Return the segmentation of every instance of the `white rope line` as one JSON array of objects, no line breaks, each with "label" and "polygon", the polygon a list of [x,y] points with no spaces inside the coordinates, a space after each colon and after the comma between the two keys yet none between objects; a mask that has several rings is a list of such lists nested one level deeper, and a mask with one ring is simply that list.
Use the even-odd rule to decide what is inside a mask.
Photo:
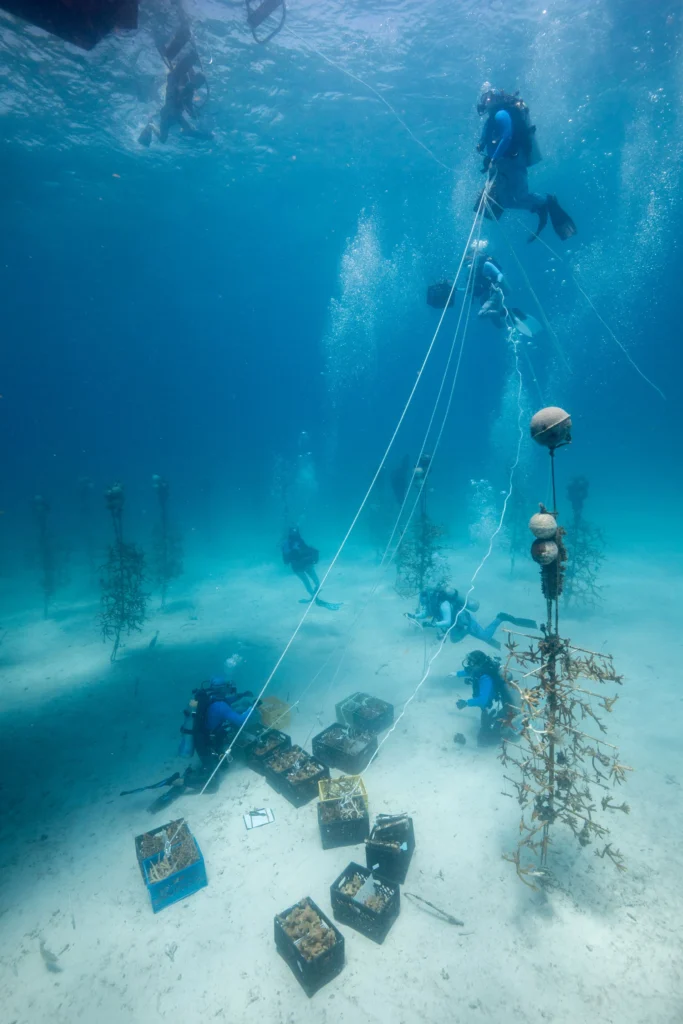
[{"label": "white rope line", "polygon": [[297,39],[312,52],[376,96],[380,101],[386,107],[415,143],[421,148],[440,166],[447,171],[453,172],[456,170],[446,164],[421,140],[415,134],[394,108],[376,88],[334,61],[316,48],[286,24],[284,30]]},{"label": "white rope line", "polygon": [[[349,628],[346,642],[336,670],[323,699],[326,700],[342,667],[358,624],[373,599],[386,572],[390,567],[399,551],[418,505],[429,474],[427,473],[421,483],[396,545],[391,549],[394,538],[400,522],[415,478],[414,471],[378,569],[376,581],[363,605],[357,613]],[[461,309],[440,387],[424,438],[420,452],[420,458],[424,452],[444,387],[460,330],[464,310],[469,296],[468,311],[454,376],[447,405],[432,453],[432,460],[438,450],[450,410],[462,359],[467,326],[473,301],[472,281],[475,265],[473,260],[470,271]],[[456,282],[471,243],[472,230],[468,239],[456,276]],[[479,237],[481,233],[482,222],[480,218],[481,203],[473,224],[473,230],[479,218]],[[422,630],[425,640],[425,653],[423,671],[427,664],[426,632]]]},{"label": "white rope line", "polygon": [[536,304],[543,322],[566,369],[571,372],[571,366],[559,342],[557,335],[546,314],[543,306],[533,287],[527,274],[508,236],[499,220],[497,220],[489,202],[487,200],[487,208],[496,222],[497,226],[509,249],[515,261]]},{"label": "white rope line", "polygon": [[649,379],[636,363],[626,348],[609,325],[604,319],[597,309],[589,295],[586,293],[569,263],[539,235],[535,233],[535,238],[557,259],[564,264],[575,285],[594,313],[596,317],[619,348],[638,375],[666,401],[666,395],[653,381]]},{"label": "white rope line", "polygon": [[490,539],[488,548],[486,552],[471,578],[469,587],[463,605],[458,611],[453,623],[442,637],[436,650],[429,660],[427,668],[414,691],[405,703],[401,712],[391,728],[382,739],[359,779],[363,778],[373,763],[383,746],[395,731],[410,705],[416,697],[424,683],[430,674],[432,665],[439,656],[452,630],[456,628],[460,617],[466,608],[469,597],[475,588],[477,578],[492,553],[495,540],[502,529],[509,501],[512,495],[514,475],[520,460],[521,448],[524,436],[522,399],[523,383],[519,362],[518,341],[512,331],[510,337],[515,355],[515,368],[518,378],[517,402],[518,406],[518,438],[516,454],[510,470],[507,490],[498,524]]},{"label": "white rope line", "polygon": [[[454,281],[449,298],[443,310],[407,400],[370,484],[338,548],[321,580],[316,596],[321,593],[325,583],[342,553],[353,531],[383,469],[407,414],[431,356],[452,295],[456,285]],[[299,633],[316,602],[312,601],[306,607],[297,625],[291,635],[243,722],[200,792],[200,795],[204,793],[225,760],[231,753],[234,746],[254,711],[256,704],[263,696]],[[484,189],[470,234],[470,238],[476,226],[488,190]]]}]

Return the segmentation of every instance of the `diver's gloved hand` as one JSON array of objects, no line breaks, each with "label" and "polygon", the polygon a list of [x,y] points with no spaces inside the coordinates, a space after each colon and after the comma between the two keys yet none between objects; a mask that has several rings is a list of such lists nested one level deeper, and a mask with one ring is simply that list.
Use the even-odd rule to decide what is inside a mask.
[{"label": "diver's gloved hand", "polygon": [[406,618],[410,619],[414,621],[418,621],[417,619],[417,615],[414,613],[405,612],[404,614]]},{"label": "diver's gloved hand", "polygon": [[460,710],[464,709],[467,705],[467,701],[463,699],[459,699],[456,703],[456,707]]}]

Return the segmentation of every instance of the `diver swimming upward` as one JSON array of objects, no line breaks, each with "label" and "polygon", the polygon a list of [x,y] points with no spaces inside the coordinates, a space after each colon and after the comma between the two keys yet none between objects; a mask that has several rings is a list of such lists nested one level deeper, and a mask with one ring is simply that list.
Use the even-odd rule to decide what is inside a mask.
[{"label": "diver swimming upward", "polygon": [[[561,207],[555,195],[529,192],[528,169],[542,160],[536,139],[536,127],[530,123],[529,109],[517,93],[508,94],[485,83],[477,107],[477,112],[486,118],[477,151],[484,154],[483,172],[488,173],[490,188],[485,216],[499,219],[506,209],[526,209],[538,216],[538,227],[528,240],[533,241],[546,225],[549,216],[556,234],[564,241],[576,234],[577,229],[572,219]],[[479,209],[481,194],[474,208]]]}]

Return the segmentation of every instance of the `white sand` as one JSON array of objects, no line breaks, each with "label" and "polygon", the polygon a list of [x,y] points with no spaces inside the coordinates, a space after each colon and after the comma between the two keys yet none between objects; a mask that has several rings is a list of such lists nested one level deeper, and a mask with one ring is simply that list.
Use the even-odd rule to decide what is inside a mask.
[{"label": "white sand", "polygon": [[[118,798],[119,791],[154,781],[182,766],[175,754],[182,711],[193,685],[220,670],[224,658],[239,648],[247,659],[238,685],[258,689],[301,612],[299,582],[270,564],[174,595],[178,609],[153,618],[113,667],[93,628],[94,604],[45,622],[26,616],[3,620],[9,631],[2,649],[4,821],[0,879],[2,1024],[146,1024],[159,1020],[275,1024],[354,1022],[599,1022],[603,1024],[672,1024],[683,1020],[681,929],[683,898],[680,629],[683,586],[672,570],[635,562],[612,564],[605,610],[593,618],[565,619],[565,630],[576,642],[613,652],[627,683],[609,722],[610,738],[636,770],[623,793],[633,813],[612,817],[615,844],[627,855],[628,873],[621,875],[557,826],[551,864],[557,885],[543,894],[525,888],[501,854],[515,846],[519,819],[517,803],[505,795],[496,752],[475,747],[478,713],[454,709],[462,686],[447,676],[475,644],[446,645],[429,678],[366,776],[372,813],[409,811],[414,818],[417,847],[405,887],[443,907],[466,922],[462,929],[440,922],[404,899],[400,917],[381,948],[345,926],[347,966],[341,975],[309,1001],[273,945],[273,915],[308,894],[330,915],[329,885],[351,859],[364,863],[363,847],[321,850],[314,802],[297,811],[247,768],[236,762],[217,795],[184,798],[159,817],[146,813],[152,794]],[[292,717],[292,738],[310,748],[310,737],[334,719],[334,702],[360,688],[399,704],[411,694],[422,667],[422,640],[400,613],[408,607],[386,583],[354,632],[346,658],[332,686],[346,632],[372,583],[371,564],[359,561],[330,580],[329,598],[346,601],[340,613],[315,608],[273,685],[276,695],[295,700],[331,652],[337,652]],[[136,863],[133,836],[183,813],[205,856],[209,886],[154,916]],[[525,616],[543,612],[536,578],[511,583],[503,563],[487,566],[481,577],[482,622],[502,609]],[[255,805],[274,808],[276,823],[247,833],[241,815]],[[61,973],[48,973],[39,953],[39,938],[60,957]],[[471,565],[462,561],[455,582],[465,583]],[[457,730],[468,736],[465,748],[452,743]],[[147,646],[158,628],[157,647]]]}]

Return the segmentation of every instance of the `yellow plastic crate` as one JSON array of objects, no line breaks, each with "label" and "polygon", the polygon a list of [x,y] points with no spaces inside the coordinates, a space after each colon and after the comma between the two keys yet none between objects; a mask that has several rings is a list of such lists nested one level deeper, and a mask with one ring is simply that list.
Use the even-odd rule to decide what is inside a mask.
[{"label": "yellow plastic crate", "polygon": [[336,779],[323,779],[318,782],[319,798],[321,802],[333,800],[339,800],[351,794],[361,797],[367,810],[369,806],[367,791],[361,776],[341,776]]},{"label": "yellow plastic crate", "polygon": [[273,696],[268,696],[263,699],[258,710],[262,721],[263,725],[267,727],[276,727],[282,730],[290,726],[291,720],[291,707],[286,703],[277,697]]}]

